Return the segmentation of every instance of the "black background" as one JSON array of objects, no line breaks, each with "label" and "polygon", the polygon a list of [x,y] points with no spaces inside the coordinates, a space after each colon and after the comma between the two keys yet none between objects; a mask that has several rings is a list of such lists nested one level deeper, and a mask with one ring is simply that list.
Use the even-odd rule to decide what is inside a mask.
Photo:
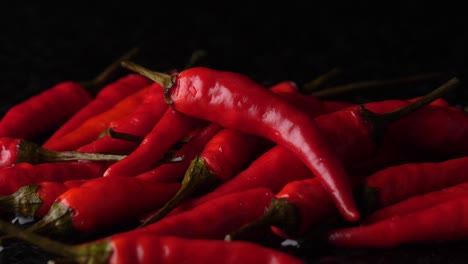
[{"label": "black background", "polygon": [[[252,3],[230,2],[213,4],[169,2],[141,2],[135,1],[106,3],[102,2],[89,5],[69,3],[51,6],[38,1],[30,4],[12,4],[0,11],[0,85],[1,89],[0,104],[3,110],[59,82],[67,80],[89,80],[122,54],[139,45],[141,51],[134,61],[155,70],[164,70],[183,67],[194,50],[202,49],[208,52],[203,62],[213,68],[241,72],[266,85],[285,80],[293,80],[301,85],[336,67],[344,71],[335,80],[336,84],[356,81],[393,78],[423,73],[438,72],[461,78],[462,85],[446,97],[455,104],[467,105],[466,77],[468,48],[468,32],[462,7],[451,5],[410,2],[403,5],[378,3],[374,7],[367,4],[332,2],[321,4],[289,1],[285,3]],[[461,243],[379,251],[328,251],[316,262],[329,263],[465,263],[467,246]],[[348,100],[370,100],[394,97],[409,97],[419,95],[446,80],[402,89],[398,88],[344,95]],[[23,263],[46,262],[36,250],[19,251],[14,247],[5,250],[0,256],[1,263],[11,263],[18,259]]]}]

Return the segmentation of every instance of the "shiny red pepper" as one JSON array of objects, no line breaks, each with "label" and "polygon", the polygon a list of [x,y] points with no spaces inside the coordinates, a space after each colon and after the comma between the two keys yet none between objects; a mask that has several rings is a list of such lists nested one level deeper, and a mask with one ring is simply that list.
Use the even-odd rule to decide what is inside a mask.
[{"label": "shiny red pepper", "polygon": [[32,142],[14,138],[0,138],[0,169],[13,166],[16,164],[24,162],[32,164],[37,164],[51,162],[82,161],[117,161],[123,159],[124,155],[103,154],[97,153],[83,153],[75,151],[54,151],[43,148]]},{"label": "shiny red pepper", "polygon": [[466,239],[468,235],[468,225],[466,220],[468,216],[468,196],[464,195],[435,205],[431,207],[413,212],[405,215],[397,216],[379,221],[368,225],[356,226],[345,228],[340,228],[329,231],[325,238],[329,244],[337,247],[360,248],[390,248],[410,244],[420,244],[450,242]]},{"label": "shiny red pepper", "polygon": [[45,163],[34,165],[27,163],[20,163],[12,167],[0,169],[0,196],[10,195],[17,191],[21,187],[46,181],[52,181],[63,182],[75,179],[88,179],[100,177],[102,176],[105,170],[110,164],[106,162],[62,162],[60,163]]},{"label": "shiny red pepper", "polygon": [[197,154],[201,152],[207,143],[218,131],[222,129],[218,124],[210,124],[205,127],[197,129],[190,135],[188,140],[174,155],[175,157],[184,156],[181,162],[169,163],[160,165],[155,168],[134,176],[143,180],[155,182],[159,182],[172,183],[180,181],[182,179],[190,164]]},{"label": "shiny red pepper", "polygon": [[393,217],[404,215],[420,210],[427,208],[432,207],[437,204],[453,199],[463,196],[468,196],[468,182],[464,182],[448,187],[435,191],[431,191],[424,194],[418,195],[413,196],[388,206],[386,206],[374,212],[370,215],[365,217],[360,223],[366,225],[376,222]]},{"label": "shiny red pepper", "polygon": [[246,167],[261,154],[269,148],[273,144],[263,138],[258,137],[243,133],[239,131],[225,128],[220,130],[206,145],[202,151],[192,160],[189,167],[182,180],[182,186],[175,196],[170,199],[158,212],[148,219],[145,224],[157,221],[162,218],[189,196],[199,193],[207,192],[220,184],[229,180]]},{"label": "shiny red pepper", "polygon": [[47,147],[58,139],[80,126],[85,121],[93,116],[98,115],[106,111],[129,95],[145,87],[150,85],[150,81],[146,78],[135,74],[128,74],[105,86],[94,96],[90,102],[83,106],[56,130],[52,134],[44,143],[43,147]]},{"label": "shiny red pepper", "polygon": [[[159,84],[154,83],[149,89],[142,103],[131,113],[117,120],[111,121],[107,129],[111,129],[117,132],[131,134],[136,136],[143,137],[150,131],[159,120],[167,109],[167,105],[165,104],[162,89]],[[76,151],[96,153],[121,153],[128,154],[138,147],[138,143],[136,142],[114,138],[108,135],[105,135],[77,149]]]},{"label": "shiny red pepper", "polygon": [[43,147],[53,150],[62,151],[74,150],[91,142],[97,138],[108,127],[111,122],[129,114],[130,113],[141,104],[150,87],[145,87],[132,94],[129,95],[117,103],[109,109],[97,115],[95,115],[89,118],[76,128],[58,139],[43,145]]},{"label": "shiny red pepper", "polygon": [[213,262],[230,264],[245,263],[252,263],[259,264],[264,263],[287,264],[306,264],[303,260],[284,252],[254,243],[241,241],[233,242],[200,238],[196,239],[190,239],[173,236],[163,236],[147,234],[138,234],[118,235],[74,245],[68,245],[31,233],[27,233],[14,225],[0,220],[0,230],[6,233],[38,246],[45,251],[61,257],[61,261],[76,263],[115,264],[142,264],[159,263],[163,264],[176,263],[188,263],[199,264]]},{"label": "shiny red pepper", "polygon": [[117,176],[130,177],[142,173],[151,168],[157,163],[172,146],[195,129],[206,125],[208,122],[185,115],[176,111],[171,108],[168,108],[160,120],[144,138],[140,145],[131,153],[123,159],[111,165],[104,174],[105,177],[112,177]]},{"label": "shiny red pepper", "polygon": [[207,68],[197,67],[185,70],[173,76],[160,73],[151,72],[127,61],[123,66],[140,72],[164,87],[167,100],[171,107],[185,114],[210,121],[232,129],[237,129],[246,133],[261,136],[286,147],[301,159],[314,174],[321,178],[337,207],[346,219],[357,222],[359,215],[352,193],[352,189],[346,172],[341,162],[325,137],[311,118],[286,101],[242,74],[218,71]]},{"label": "shiny red pepper", "polygon": [[361,210],[367,214],[381,208],[414,196],[446,188],[464,182],[468,181],[468,175],[466,172],[468,169],[468,157],[462,157],[439,162],[434,162],[408,163],[390,167],[381,170],[366,178],[361,186],[355,192],[361,205]]},{"label": "shiny red pepper", "polygon": [[110,230],[118,225],[127,224],[137,220],[143,214],[160,207],[171,197],[175,194],[180,187],[180,183],[165,184],[148,182],[134,177],[100,177],[89,181],[78,187],[70,189],[65,192],[58,197],[44,218],[27,230],[54,236],[64,236],[76,233],[80,235],[86,236],[98,231]]}]

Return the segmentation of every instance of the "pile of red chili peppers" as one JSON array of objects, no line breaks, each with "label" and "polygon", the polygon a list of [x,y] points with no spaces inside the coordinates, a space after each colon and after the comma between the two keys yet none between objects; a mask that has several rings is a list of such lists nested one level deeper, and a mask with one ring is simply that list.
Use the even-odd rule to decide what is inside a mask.
[{"label": "pile of red chili peppers", "polygon": [[[325,74],[302,88],[290,79],[269,87],[263,86],[244,74],[196,66],[173,72],[155,72],[124,59],[120,66],[132,72],[104,84],[92,93],[74,82],[64,82],[11,108],[0,121],[0,200],[2,243],[18,238],[32,243],[60,259],[78,263],[232,263],[306,263],[309,257],[289,251],[282,243],[286,240],[324,245],[330,247],[361,248],[390,248],[409,244],[446,242],[468,239],[468,155],[468,115],[461,106],[450,103],[443,97],[461,82],[455,77],[436,84],[430,93],[413,98],[391,98],[359,104],[353,102],[328,100],[324,89]],[[42,118],[37,120],[37,105],[43,112],[57,112],[62,116],[41,126]],[[54,98],[68,90],[82,93],[57,106]],[[363,88],[362,82],[347,87]],[[330,87],[329,91],[339,91],[340,87]],[[17,223],[18,219],[26,221],[28,225]]]}]

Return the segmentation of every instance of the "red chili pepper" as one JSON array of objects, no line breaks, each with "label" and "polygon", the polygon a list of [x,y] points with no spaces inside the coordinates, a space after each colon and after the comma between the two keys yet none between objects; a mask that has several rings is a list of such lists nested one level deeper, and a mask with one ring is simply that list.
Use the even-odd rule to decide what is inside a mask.
[{"label": "red chili pepper", "polygon": [[27,230],[54,236],[63,236],[76,233],[86,236],[94,232],[106,230],[134,221],[143,214],[160,207],[171,197],[175,194],[180,187],[180,183],[165,184],[148,182],[134,177],[101,177],[88,181],[79,187],[70,189],[58,197],[46,215],[41,220]]},{"label": "red chili pepper", "polygon": [[[375,140],[374,133],[378,133],[379,126],[390,123],[400,115],[405,115],[417,108],[421,102],[433,100],[438,97],[437,92],[427,94],[422,100],[409,106],[408,102],[400,100],[391,100],[379,102],[368,103],[363,106],[372,109],[377,112],[383,114],[370,114],[367,112],[362,112],[362,108],[358,107],[347,108],[337,112],[322,115],[314,119],[317,125],[329,139],[341,159],[346,166],[346,169],[351,171],[355,169],[355,161],[367,160],[378,150],[378,144]],[[277,192],[286,182],[301,179],[306,176],[300,164],[303,163],[280,146],[276,146],[269,151],[265,153],[265,157],[251,164],[249,168],[221,186],[213,191],[194,200],[187,202],[178,208],[176,212],[190,208],[195,204],[198,204],[217,196],[242,189],[264,186]],[[297,176],[297,178],[291,178],[283,176],[290,175],[292,171],[298,171],[292,176]],[[291,170],[288,170],[289,163],[298,165],[291,165]],[[442,90],[447,88],[447,86],[442,86]],[[403,107],[400,110],[396,111],[399,107]],[[274,158],[274,162],[269,161]],[[310,172],[308,175],[313,176]],[[387,114],[390,110],[391,114]]]},{"label": "red chili pepper", "polygon": [[43,148],[33,142],[26,141],[21,139],[13,138],[0,138],[0,145],[1,149],[0,156],[0,169],[13,166],[19,163],[27,162],[25,163],[35,164],[55,162],[76,161],[117,161],[123,159],[125,155],[119,155],[95,153],[83,153],[75,151],[54,151]]},{"label": "red chili pepper", "polygon": [[57,197],[58,197],[67,190],[71,188],[80,186],[88,180],[86,178],[81,180],[74,180],[63,182],[54,182],[48,181],[24,186],[20,188],[14,193],[10,195],[0,197],[0,211],[7,213],[12,213],[15,217],[32,218],[36,219],[41,218],[46,214]]},{"label": "red chili pepper", "polygon": [[437,204],[463,196],[468,197],[468,182],[458,184],[436,191],[431,191],[427,193],[410,197],[401,201],[377,210],[370,215],[365,217],[361,223],[365,225],[377,222],[386,219],[393,217],[404,215],[417,211],[431,207]]},{"label": "red chili pepper", "polygon": [[424,244],[433,243],[438,243],[461,240],[468,238],[468,226],[465,220],[468,216],[468,196],[464,195],[433,206],[428,208],[404,215],[382,220],[372,224],[364,226],[357,226],[332,230],[326,235],[326,239],[329,244],[339,247],[358,248],[390,248],[408,244],[415,244],[420,243]]},{"label": "red chili pepper", "polygon": [[139,49],[133,49],[106,68],[107,69],[90,82],[85,82],[81,83],[72,81],[66,81],[58,84],[11,107],[3,117],[0,122],[0,137],[12,137],[32,140],[51,132],[59,127],[84,106],[90,102],[91,98],[91,91],[102,86],[120,67],[120,61],[132,58]]},{"label": "red chili pepper", "polygon": [[313,177],[313,175],[301,160],[300,160],[287,149],[280,146],[275,146],[261,155],[255,160],[245,169],[226,182],[225,182],[212,191],[195,198],[186,200],[171,212],[172,215],[191,209],[201,204],[228,194],[261,187],[269,188],[275,193],[281,189],[284,185],[291,181]]},{"label": "red chili pepper", "polygon": [[218,185],[229,180],[246,167],[262,153],[271,147],[271,142],[261,138],[240,132],[236,130],[224,128],[220,130],[206,145],[202,151],[191,162],[189,167],[182,180],[182,186],[175,196],[170,199],[158,212],[151,217],[147,219],[144,225],[160,220],[185,199],[194,194],[202,192],[206,192]]},{"label": "red chili pepper", "polygon": [[311,118],[287,102],[279,96],[274,94],[244,75],[231,72],[223,72],[201,67],[195,67],[181,72],[173,76],[160,73],[151,72],[128,62],[123,64],[127,68],[137,71],[159,83],[165,88],[166,97],[172,108],[191,116],[217,123],[227,128],[236,129],[246,133],[261,136],[288,148],[303,161],[312,172],[322,179],[327,190],[331,194],[336,205],[345,218],[351,221],[359,220],[359,213],[355,204],[349,179],[341,162],[325,137]]},{"label": "red chili pepper", "polygon": [[307,232],[314,228],[317,223],[327,220],[336,212],[336,210],[331,199],[318,178],[307,178],[307,179],[289,182],[276,194],[262,216],[236,230],[226,235],[225,240],[228,241],[243,239],[245,235],[260,228],[272,226],[275,232],[281,236],[287,238],[296,238],[304,237]]},{"label": "red chili pepper", "polygon": [[123,159],[111,165],[103,175],[107,177],[119,176],[128,177],[134,176],[143,172],[154,166],[155,163],[162,158],[167,151],[178,141],[189,134],[193,130],[207,124],[205,121],[187,116],[172,109],[173,108],[168,108],[160,120],[145,137],[139,146],[131,153]]},{"label": "red chili pepper", "polygon": [[60,151],[75,150],[80,147],[90,143],[94,140],[108,127],[111,122],[129,114],[142,103],[143,99],[149,90],[150,87],[148,86],[126,97],[107,110],[97,115],[95,115],[89,118],[73,130],[58,139],[43,145],[46,148],[53,150]]},{"label": "red chili pepper", "polygon": [[[107,128],[117,132],[131,134],[136,136],[143,137],[148,133],[149,133],[162,116],[168,107],[164,102],[164,97],[161,88],[159,84],[154,83],[149,89],[141,105],[136,108],[133,112],[117,120],[112,121]],[[78,151],[96,153],[131,153],[139,144],[136,142],[114,138],[108,135],[105,135],[77,149]]]},{"label": "red chili pepper", "polygon": [[266,207],[270,203],[274,193],[267,188],[256,188],[226,195],[216,198],[185,212],[166,217],[157,222],[151,223],[147,225],[143,225],[138,228],[124,232],[123,235],[127,233],[141,234],[172,235],[188,238],[198,238],[223,239],[226,234],[257,218],[262,215]]},{"label": "red chili pepper", "polygon": [[128,263],[139,264],[159,263],[163,264],[170,263],[191,263],[196,264],[213,262],[230,264],[243,263],[250,263],[305,264],[302,260],[287,253],[254,243],[241,241],[233,242],[226,242],[221,240],[203,239],[189,239],[172,236],[161,236],[148,234],[128,235],[119,235],[75,245],[68,245],[31,233],[27,233],[14,225],[4,221],[0,221],[0,230],[39,247],[45,251],[61,257],[67,262],[105,264],[124,264]]},{"label": "red chili pepper", "polygon": [[368,213],[410,197],[446,188],[464,182],[468,181],[468,175],[466,172],[468,169],[468,157],[462,157],[439,162],[432,162],[410,163],[389,167],[379,171],[365,179],[363,185],[355,192],[360,202],[362,211]]},{"label": "red chili pepper", "polygon": [[32,165],[28,163],[21,163],[11,167],[0,169],[0,196],[10,195],[17,191],[20,188],[27,185],[48,181],[64,182],[74,179],[88,179],[100,177],[109,165],[107,162],[65,162],[61,163],[45,163],[36,165]]},{"label": "red chili pepper", "polygon": [[147,171],[136,176],[135,177],[148,181],[156,182],[169,183],[180,181],[188,168],[193,158],[202,151],[207,142],[222,128],[216,124],[210,124],[203,128],[196,129],[189,138],[187,144],[186,142],[174,156],[183,156],[183,160],[175,163],[169,163],[160,165],[153,169]]}]

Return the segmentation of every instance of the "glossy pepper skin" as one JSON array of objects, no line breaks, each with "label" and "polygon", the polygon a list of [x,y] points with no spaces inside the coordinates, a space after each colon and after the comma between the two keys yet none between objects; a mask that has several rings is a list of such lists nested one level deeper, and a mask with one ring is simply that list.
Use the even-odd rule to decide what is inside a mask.
[{"label": "glossy pepper skin", "polygon": [[[359,213],[356,207],[349,178],[341,162],[325,137],[311,118],[277,95],[268,90],[244,75],[231,72],[224,72],[202,67],[195,67],[183,71],[173,76],[167,76],[163,78],[154,78],[146,76],[161,83],[165,90],[166,98],[172,108],[193,117],[207,120],[232,129],[237,129],[245,133],[261,136],[289,149],[302,160],[313,173],[322,179],[327,190],[333,198],[335,204],[343,216],[350,221],[358,221]],[[129,66],[127,61],[123,66]]]},{"label": "glossy pepper skin", "polygon": [[91,97],[84,87],[78,83],[69,81],[61,83],[36,95],[31,97],[24,101],[10,108],[0,121],[0,137],[15,137],[30,140],[34,140],[38,137],[56,129],[72,116],[76,112],[89,102]]},{"label": "glossy pepper skin", "polygon": [[355,193],[363,203],[362,211],[371,212],[378,208],[384,207],[413,196],[438,190],[459,184],[468,180],[468,176],[466,172],[468,168],[468,157],[462,157],[439,162],[428,162],[408,163],[390,167],[381,170],[366,178],[363,183]]},{"label": "glossy pepper skin", "polygon": [[102,176],[105,170],[109,165],[107,162],[64,162],[62,163],[46,163],[34,165],[27,163],[21,163],[11,167],[0,169],[0,196],[8,195],[12,194],[22,187],[28,185],[38,183],[45,181],[52,181],[63,182],[75,179],[88,179],[100,177]]},{"label": "glossy pepper skin", "polygon": [[[53,142],[62,136],[66,134],[79,126],[89,118],[95,115],[97,115],[109,109],[115,104],[127,96],[151,84],[151,82],[146,78],[140,75],[134,74],[128,74],[109,84],[101,88],[96,95],[93,94],[89,101],[78,110],[60,125],[44,143],[44,147],[48,147]],[[63,100],[61,101],[68,103],[68,100]],[[88,92],[89,96],[93,93]]]},{"label": "glossy pepper skin", "polygon": [[[111,129],[118,132],[130,134],[141,137],[146,136],[162,116],[167,108],[167,106],[164,102],[164,97],[160,85],[154,82],[150,87],[141,104],[132,112],[119,119],[111,121],[107,129]],[[121,153],[128,154],[138,147],[138,143],[136,142],[114,138],[108,135],[101,136],[88,144],[78,148],[77,151],[95,153]]]},{"label": "glossy pepper skin", "polygon": [[[8,234],[31,243],[50,253],[55,254],[60,258],[59,262],[86,264],[90,263],[99,264],[116,264],[187,263],[207,263],[213,261],[230,264],[238,263],[267,264],[271,263],[284,264],[306,264],[302,260],[287,253],[254,243],[246,242],[228,242],[201,238],[197,239],[190,239],[171,236],[162,236],[147,234],[137,234],[119,235],[74,245],[68,245],[31,233],[26,233],[14,225],[4,221],[0,221],[0,230]],[[56,263],[52,259],[50,263]]]},{"label": "glossy pepper skin", "polygon": [[181,181],[193,158],[202,151],[204,147],[215,134],[223,128],[216,124],[210,124],[205,127],[194,130],[189,137],[188,141],[173,155],[176,156],[183,156],[183,160],[179,162],[162,164],[154,168],[135,176],[143,180],[155,182],[172,183]]},{"label": "glossy pepper skin", "polygon": [[262,153],[273,145],[268,141],[263,138],[253,136],[236,130],[224,128],[222,129],[208,141],[203,150],[193,158],[183,178],[181,187],[174,197],[171,198],[154,216],[147,220],[147,223],[157,221],[162,218],[188,197],[196,194],[208,192],[217,186],[229,180],[246,167]]},{"label": "glossy pepper skin", "polygon": [[413,212],[408,214],[385,219],[368,225],[331,230],[326,236],[326,241],[330,244],[338,247],[361,248],[390,248],[408,244],[421,243],[438,243],[465,239],[468,235],[468,225],[466,220],[468,211],[468,196],[462,196],[462,197],[451,199],[431,207]]},{"label": "glossy pepper skin", "polygon": [[361,223],[365,225],[383,220],[389,218],[397,216],[405,215],[416,211],[427,208],[432,207],[437,204],[460,197],[464,196],[468,196],[468,182],[458,184],[444,188],[440,190],[428,192],[428,193],[413,196],[388,206],[379,209],[370,215],[365,217]]},{"label": "glossy pepper skin", "polygon": [[89,181],[78,187],[70,189],[59,196],[43,219],[32,226],[29,230],[53,236],[63,236],[75,233],[84,235],[85,236],[99,230],[105,230],[120,224],[131,222],[141,215],[162,206],[180,187],[180,183],[167,184],[153,183],[133,177],[100,177]]},{"label": "glossy pepper skin", "polygon": [[158,235],[173,235],[188,238],[198,238],[223,239],[226,234],[253,220],[262,215],[264,210],[275,194],[267,188],[256,188],[230,194],[211,200],[192,209],[182,213],[166,217],[157,222],[152,223],[123,233],[157,234]]},{"label": "glossy pepper skin", "polygon": [[117,176],[130,177],[142,173],[151,168],[158,162],[173,145],[186,136],[190,134],[194,129],[202,127],[209,123],[202,120],[185,115],[169,107],[159,121],[145,137],[137,148],[123,159],[111,165],[104,174],[105,177],[112,177]]},{"label": "glossy pepper skin", "polygon": [[47,144],[43,144],[43,147],[53,150],[60,151],[76,150],[78,148],[95,140],[107,127],[113,121],[127,115],[140,105],[148,91],[150,87],[146,87],[135,92],[129,95],[121,100],[109,109],[97,115],[90,117],[73,130],[56,140]]}]

